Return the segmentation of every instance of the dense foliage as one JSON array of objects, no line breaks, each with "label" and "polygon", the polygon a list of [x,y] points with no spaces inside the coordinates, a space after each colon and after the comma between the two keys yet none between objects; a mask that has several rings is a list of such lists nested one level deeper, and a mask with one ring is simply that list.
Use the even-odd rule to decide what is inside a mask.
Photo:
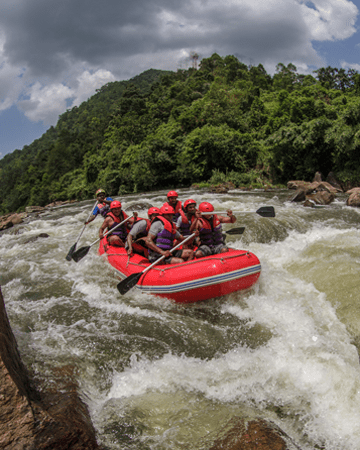
[{"label": "dense foliage", "polygon": [[315,71],[314,76],[298,74],[294,65],[278,64],[275,75],[271,78],[262,66],[248,67],[233,56],[221,57],[216,54],[201,61],[199,69],[180,70],[176,73],[150,70],[128,81],[108,83],[87,101],[61,115],[57,124],[30,145],[5,156],[0,162],[0,213],[22,209],[27,205],[44,205],[55,200],[91,198],[98,187],[103,187],[112,195],[185,185],[212,179],[226,179],[238,185],[284,183],[290,179],[311,179],[317,170],[326,175],[333,170],[339,180],[349,184],[358,184],[360,172],[360,75],[354,71],[327,67]]}]

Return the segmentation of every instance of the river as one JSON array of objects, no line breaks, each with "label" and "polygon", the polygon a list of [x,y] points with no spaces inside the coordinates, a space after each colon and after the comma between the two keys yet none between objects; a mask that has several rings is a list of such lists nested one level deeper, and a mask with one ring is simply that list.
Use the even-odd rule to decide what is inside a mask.
[{"label": "river", "polygon": [[[79,263],[65,259],[93,205],[94,200],[58,207],[28,222],[0,234],[0,282],[9,318],[24,362],[35,371],[52,377],[50,367],[75,366],[81,394],[88,406],[100,443],[108,449],[151,450],[179,449],[208,450],[234,416],[250,419],[260,417],[275,422],[302,449],[351,450],[360,449],[360,372],[359,361],[360,339],[360,209],[346,207],[346,196],[339,196],[331,206],[315,209],[288,202],[289,191],[230,191],[226,196],[180,188],[178,197],[182,200],[211,201],[217,210],[238,210],[236,226],[246,226],[245,233],[239,236],[229,235],[226,242],[235,248],[249,250],[257,255],[262,265],[260,280],[251,290],[192,304],[179,304],[132,290],[122,297],[118,291],[115,270],[97,255],[97,243]],[[166,191],[120,197],[124,209],[139,201],[159,206],[165,201]],[[94,243],[102,220],[98,217],[86,229],[77,248]],[[275,206],[276,218],[263,218],[254,212],[261,206]],[[30,240],[41,233],[47,233],[49,237]]]}]

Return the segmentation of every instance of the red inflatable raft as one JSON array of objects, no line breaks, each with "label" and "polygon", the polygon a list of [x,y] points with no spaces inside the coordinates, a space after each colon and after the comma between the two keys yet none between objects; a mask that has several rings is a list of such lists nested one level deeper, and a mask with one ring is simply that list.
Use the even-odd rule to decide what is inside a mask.
[{"label": "red inflatable raft", "polygon": [[[234,292],[249,288],[257,281],[260,275],[261,267],[259,260],[255,255],[248,251],[230,249],[229,252],[197,259],[179,264],[163,265],[156,265],[142,276],[136,286],[139,291],[175,300],[176,302],[187,303],[200,301],[222,296]],[[151,264],[147,259],[139,255],[135,254],[129,259],[124,248],[109,246],[105,237],[100,243],[99,252],[119,273],[120,277],[124,279],[132,274],[141,272]]]}]

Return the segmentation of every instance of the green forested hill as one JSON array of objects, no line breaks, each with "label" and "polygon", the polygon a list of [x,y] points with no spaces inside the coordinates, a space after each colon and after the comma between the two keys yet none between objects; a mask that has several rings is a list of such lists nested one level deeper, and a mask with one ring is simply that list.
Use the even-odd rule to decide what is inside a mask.
[{"label": "green forested hill", "polygon": [[128,81],[108,83],[87,101],[61,115],[56,126],[49,129],[43,136],[21,151],[17,150],[0,160],[0,212],[15,211],[29,205],[43,205],[54,200],[81,199],[92,197],[97,187],[103,187],[112,195],[182,185],[225,177],[239,186],[251,183],[283,183],[293,178],[310,179],[318,169],[326,176],[329,171],[334,171],[340,180],[349,184],[360,184],[360,75],[354,71],[328,67],[317,70],[314,76],[297,74],[295,66],[278,64],[276,74],[271,78],[262,66],[248,67],[233,56],[221,57],[215,54],[211,58],[203,59],[199,69],[180,70],[176,73],[150,70]]}]

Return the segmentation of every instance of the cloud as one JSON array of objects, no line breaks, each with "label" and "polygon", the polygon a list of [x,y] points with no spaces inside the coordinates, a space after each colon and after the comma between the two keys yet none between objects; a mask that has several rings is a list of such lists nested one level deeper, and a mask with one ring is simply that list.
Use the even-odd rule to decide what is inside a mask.
[{"label": "cloud", "polygon": [[48,125],[56,123],[59,114],[58,111],[66,111],[66,100],[73,96],[72,90],[60,83],[47,86],[41,86],[41,83],[37,82],[29,88],[29,99],[18,102],[18,106],[30,120],[35,122],[42,121]]},{"label": "cloud", "polygon": [[304,2],[301,4],[303,17],[311,34],[311,38],[318,41],[335,40],[340,40],[348,38],[356,32],[355,24],[358,13],[358,10],[354,3],[348,0],[313,0],[313,2]]},{"label": "cloud", "polygon": [[115,76],[109,71],[100,69],[95,72],[96,73],[91,73],[87,70],[82,73],[77,79],[78,83],[78,87],[74,91],[75,98],[74,99],[71,106],[79,106],[82,102],[87,100],[90,96],[94,94],[97,89],[109,82],[116,80]]},{"label": "cloud", "polygon": [[0,33],[0,111],[8,109],[12,106],[19,96],[23,88],[23,83],[21,79],[23,74],[23,69],[19,67],[13,66],[9,63],[7,58],[5,57],[3,49],[5,38],[4,33]]},{"label": "cloud", "polygon": [[345,69],[353,69],[360,72],[360,64],[352,63],[348,63],[344,61],[341,61],[341,67]]},{"label": "cloud", "polygon": [[59,115],[66,110],[70,100],[71,102],[70,107],[77,106],[94,94],[97,88],[99,88],[110,81],[114,81],[115,77],[109,71],[99,70],[92,74],[89,71],[85,71],[77,78],[78,84],[75,88],[71,88],[61,83],[57,83],[45,86],[42,86],[40,82],[37,82],[29,88],[27,93],[28,99],[24,100],[18,102],[18,106],[30,120],[35,122],[42,121],[47,125],[52,125],[56,124]]},{"label": "cloud", "polygon": [[358,10],[354,3],[348,0],[229,0],[222,2],[215,0],[139,0],[132,2],[121,0],[64,0],[60,1],[38,0],[3,0],[0,18],[0,109],[8,108],[22,95],[26,95],[19,104],[31,120],[45,120],[53,124],[70,103],[77,105],[94,93],[95,89],[108,81],[128,79],[150,68],[175,70],[184,63],[184,56],[194,50],[205,58],[216,52],[223,56],[233,53],[246,64],[263,64],[269,73],[273,73],[277,62],[293,63],[305,73],[311,65],[318,67],[326,63],[313,47],[313,41],[330,41],[346,39],[356,32],[355,26]]}]

